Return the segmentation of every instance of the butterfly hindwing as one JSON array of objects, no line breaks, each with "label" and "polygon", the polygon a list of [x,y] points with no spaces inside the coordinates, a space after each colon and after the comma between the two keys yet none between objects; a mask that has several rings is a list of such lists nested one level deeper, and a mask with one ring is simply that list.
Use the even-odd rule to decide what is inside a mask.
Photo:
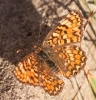
[{"label": "butterfly hindwing", "polygon": [[60,78],[56,76],[54,72],[51,70],[49,66],[44,63],[40,64],[42,65],[41,70],[40,74],[41,72],[40,76],[41,84],[40,82],[41,85],[44,89],[46,91],[51,95],[56,95],[60,92],[62,91],[64,84],[64,83]]},{"label": "butterfly hindwing", "polygon": [[50,53],[48,53],[48,54],[50,58],[50,60],[51,58],[53,62],[56,63],[59,69],[64,76],[68,78],[71,76],[75,76],[82,68],[83,70],[83,66],[84,67],[86,63],[85,64],[86,60],[86,57],[85,52],[78,46],[74,45],[71,45],[62,47],[54,48],[53,50],[53,47],[50,51]]}]

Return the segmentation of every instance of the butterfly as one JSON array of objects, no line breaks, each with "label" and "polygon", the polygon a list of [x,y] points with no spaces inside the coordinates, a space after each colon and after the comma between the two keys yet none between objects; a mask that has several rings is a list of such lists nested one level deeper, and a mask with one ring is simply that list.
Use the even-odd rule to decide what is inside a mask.
[{"label": "butterfly", "polygon": [[72,11],[63,18],[48,34],[45,38],[40,49],[35,52],[33,52],[24,57],[18,64],[15,68],[14,71],[14,73],[17,79],[22,82],[30,84],[34,86],[38,86],[43,87],[44,90],[51,95],[56,95],[60,93],[62,91],[64,84],[63,80],[58,77],[58,74],[60,74],[67,78],[69,78],[72,76],[74,77],[79,72],[83,69],[86,63],[86,59],[87,59],[85,52],[82,50],[80,46],[76,45],[76,43],[80,43],[82,41],[83,31],[84,26],[83,25],[83,17],[81,12],[77,10],[73,10],[75,11]]}]

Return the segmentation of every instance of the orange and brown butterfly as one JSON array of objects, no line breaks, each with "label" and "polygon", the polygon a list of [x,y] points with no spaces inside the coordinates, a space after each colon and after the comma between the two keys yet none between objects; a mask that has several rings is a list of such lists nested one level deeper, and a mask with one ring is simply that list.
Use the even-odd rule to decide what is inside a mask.
[{"label": "orange and brown butterfly", "polygon": [[45,91],[51,95],[57,95],[63,89],[64,83],[57,75],[59,73],[60,73],[67,78],[71,78],[69,77],[74,76],[85,66],[86,62],[86,55],[84,51],[78,46],[74,44],[79,42],[81,42],[83,34],[83,17],[81,12],[76,10],[74,10],[67,15],[51,30],[43,41],[41,49],[40,48],[39,52],[33,52],[25,57],[17,66],[14,71],[14,73],[17,79],[22,82],[30,84],[34,86],[39,86],[43,87]]}]

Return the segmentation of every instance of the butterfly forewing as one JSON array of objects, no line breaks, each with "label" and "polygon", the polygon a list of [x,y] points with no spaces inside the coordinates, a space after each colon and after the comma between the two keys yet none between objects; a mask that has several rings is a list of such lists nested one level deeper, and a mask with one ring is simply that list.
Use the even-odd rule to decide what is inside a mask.
[{"label": "butterfly forewing", "polygon": [[34,86],[39,85],[39,79],[38,81],[39,77],[39,70],[40,66],[39,61],[37,58],[37,57],[35,53],[32,53],[24,57],[24,59],[20,62],[19,63],[16,68],[15,67],[14,73],[17,79],[22,82],[34,85]]},{"label": "butterfly forewing", "polygon": [[83,17],[80,11],[73,11],[70,13],[61,20],[49,33],[46,37],[44,41],[43,42],[43,48],[48,48],[62,45],[66,45],[72,43],[80,42],[82,38],[83,34]]}]

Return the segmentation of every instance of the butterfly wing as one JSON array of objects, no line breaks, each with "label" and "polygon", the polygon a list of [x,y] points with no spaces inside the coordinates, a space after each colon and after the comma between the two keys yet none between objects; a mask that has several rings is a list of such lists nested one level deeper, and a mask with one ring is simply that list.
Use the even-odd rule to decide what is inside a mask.
[{"label": "butterfly wing", "polygon": [[48,54],[49,56],[55,64],[57,64],[58,67],[61,72],[64,76],[68,78],[72,76],[74,76],[85,66],[86,62],[86,56],[84,51],[79,47],[75,45],[70,45],[68,46],[67,46],[55,48],[51,50],[50,51]]},{"label": "butterfly wing", "polygon": [[35,53],[32,53],[24,57],[24,59],[20,62],[19,63],[17,66],[18,67],[15,67],[14,73],[17,79],[22,82],[25,83],[31,84],[35,86],[39,85],[39,69],[40,65],[39,64],[39,59],[38,61],[37,57]]},{"label": "butterfly wing", "polygon": [[60,78],[56,76],[52,70],[51,70],[47,64],[43,63],[42,64],[41,71],[40,80],[41,78],[40,82],[41,80],[41,85],[44,89],[46,91],[51,95],[55,95],[59,94],[62,90],[64,85],[64,83]]},{"label": "butterfly wing", "polygon": [[80,11],[74,10],[76,11],[73,11],[64,17],[53,29],[54,30],[51,30],[44,40],[43,44],[43,48],[48,48],[62,45],[66,45],[72,43],[80,42],[82,38],[83,34],[83,17]]},{"label": "butterfly wing", "polygon": [[63,88],[64,82],[54,74],[50,68],[42,61],[40,59],[37,55],[38,54],[32,53],[28,55],[20,62],[19,62],[18,66],[15,68],[14,73],[17,79],[22,82],[25,83],[27,83],[34,86],[39,86],[43,87],[45,91],[49,93],[51,95],[57,95]]}]

